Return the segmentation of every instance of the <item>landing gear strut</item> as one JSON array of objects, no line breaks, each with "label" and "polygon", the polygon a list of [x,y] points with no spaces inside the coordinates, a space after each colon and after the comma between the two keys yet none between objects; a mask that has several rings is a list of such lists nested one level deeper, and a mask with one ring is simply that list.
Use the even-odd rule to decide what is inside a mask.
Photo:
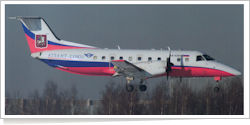
[{"label": "landing gear strut", "polygon": [[128,92],[132,92],[134,90],[134,86],[130,84],[131,81],[135,79],[132,77],[126,77],[127,82],[126,85],[126,91]]}]

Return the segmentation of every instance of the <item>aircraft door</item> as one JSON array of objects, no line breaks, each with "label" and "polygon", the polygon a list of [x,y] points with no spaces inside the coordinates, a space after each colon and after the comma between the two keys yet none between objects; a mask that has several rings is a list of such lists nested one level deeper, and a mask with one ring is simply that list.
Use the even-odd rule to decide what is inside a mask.
[{"label": "aircraft door", "polygon": [[112,53],[114,54],[110,54],[108,57],[109,63],[109,70],[111,70],[113,66],[112,62],[111,64],[112,60],[117,60],[116,54]]},{"label": "aircraft door", "polygon": [[[197,55],[196,58],[196,67],[207,67],[208,65],[206,59],[201,55]],[[197,76],[205,76],[207,72],[205,71],[207,70],[201,70],[196,72],[198,73]]]}]

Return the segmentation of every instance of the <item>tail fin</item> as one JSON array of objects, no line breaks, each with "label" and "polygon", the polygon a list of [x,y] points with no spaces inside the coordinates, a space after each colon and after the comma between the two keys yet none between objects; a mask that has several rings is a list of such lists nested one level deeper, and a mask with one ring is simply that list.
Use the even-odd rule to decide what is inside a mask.
[{"label": "tail fin", "polygon": [[16,19],[21,21],[22,25],[31,53],[39,52],[44,51],[50,50],[65,49],[72,49],[79,48],[92,49],[96,48],[96,47],[80,44],[75,43],[62,40],[61,40],[55,36],[55,35],[53,32],[44,20],[43,18],[39,17],[10,17],[10,19]]}]

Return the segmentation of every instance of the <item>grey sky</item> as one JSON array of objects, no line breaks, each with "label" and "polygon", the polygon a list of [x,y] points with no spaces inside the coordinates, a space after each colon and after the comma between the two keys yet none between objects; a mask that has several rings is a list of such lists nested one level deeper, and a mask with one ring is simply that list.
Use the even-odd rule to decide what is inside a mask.
[{"label": "grey sky", "polygon": [[[6,17],[13,16],[39,16],[43,17],[58,37],[65,40],[78,42],[103,48],[115,48],[119,44],[121,48],[132,49],[149,49],[153,48],[158,49],[169,46],[173,49],[198,50],[207,53],[219,61],[236,69],[243,72],[243,5],[6,5]],[[24,96],[35,89],[42,90],[47,80],[55,80],[58,84],[59,88],[66,88],[71,86],[70,83],[74,83],[77,87],[80,95],[85,98],[98,99],[105,85],[113,78],[109,77],[81,76],[64,72],[52,68],[36,59],[31,58],[30,53],[23,30],[19,22],[14,20],[10,20],[6,18],[6,42],[6,91],[11,93],[18,90]]]}]

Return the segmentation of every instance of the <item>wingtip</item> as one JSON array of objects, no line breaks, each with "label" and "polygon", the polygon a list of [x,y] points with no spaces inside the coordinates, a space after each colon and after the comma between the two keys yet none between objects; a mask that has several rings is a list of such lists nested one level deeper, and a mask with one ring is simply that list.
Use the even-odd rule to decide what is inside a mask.
[{"label": "wingtip", "polygon": [[17,17],[8,17],[8,19],[17,19]]},{"label": "wingtip", "polygon": [[25,18],[41,18],[43,17],[35,16],[15,16],[13,17],[7,17],[10,19],[14,19],[19,20]]}]

